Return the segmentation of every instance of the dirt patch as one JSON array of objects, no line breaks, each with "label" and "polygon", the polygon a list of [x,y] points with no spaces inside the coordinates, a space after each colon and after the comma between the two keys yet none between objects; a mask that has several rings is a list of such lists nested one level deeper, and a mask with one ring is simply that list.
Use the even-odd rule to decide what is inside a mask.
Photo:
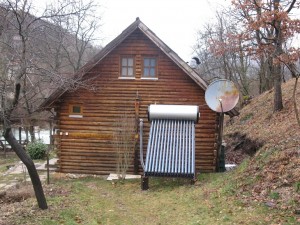
[{"label": "dirt patch", "polygon": [[16,215],[16,213],[21,213],[25,209],[24,206],[24,202],[28,199],[32,198],[34,195],[34,193],[31,185],[27,184],[20,184],[16,186],[8,189],[6,191],[2,191],[0,194],[0,203],[1,207],[0,220],[0,225],[9,224],[14,224],[10,219],[11,217]]},{"label": "dirt patch", "polygon": [[68,196],[70,194],[70,190],[66,187],[67,188],[58,188],[53,184],[49,184],[51,185],[47,185],[47,188],[44,188],[45,195],[50,197],[61,196]]},{"label": "dirt patch", "polygon": [[236,133],[226,135],[224,139],[225,139],[227,146],[226,144],[225,155],[225,159],[226,163],[230,163],[239,164],[248,156],[252,156],[262,147],[264,143],[261,141],[257,140],[253,140],[246,135],[239,132],[234,132]]},{"label": "dirt patch", "polygon": [[0,195],[0,204],[7,203],[21,202],[29,198],[34,196],[34,192],[32,188],[32,185],[25,185],[19,184],[15,186],[17,187],[13,187],[5,191],[2,191]]},{"label": "dirt patch", "polygon": [[[44,211],[38,208],[33,189],[31,183],[23,184],[18,187],[11,188],[5,191],[0,192],[0,205],[1,209],[0,218],[0,225],[4,225],[9,224],[13,225],[16,224],[25,224],[20,222],[20,218],[33,217],[37,217],[43,215]],[[44,185],[44,192],[47,199],[54,197],[61,197],[65,198],[70,195],[70,191],[69,186],[59,187],[54,184]],[[57,205],[53,206],[49,200],[48,205],[49,209],[46,211],[50,218],[56,219],[58,213],[54,213],[55,207],[59,207],[62,209],[65,207],[70,205],[66,199]],[[37,223],[31,223],[34,224],[39,224]]]}]

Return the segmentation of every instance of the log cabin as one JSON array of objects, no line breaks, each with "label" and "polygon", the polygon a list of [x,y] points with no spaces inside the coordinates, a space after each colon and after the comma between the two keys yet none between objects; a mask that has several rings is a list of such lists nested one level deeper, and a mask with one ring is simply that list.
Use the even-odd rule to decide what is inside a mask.
[{"label": "log cabin", "polygon": [[[220,114],[213,111],[206,104],[204,95],[208,85],[206,81],[148,28],[138,17],[134,22],[104,48],[75,75],[76,79],[87,83],[90,88],[79,87],[75,90],[65,90],[60,88],[47,98],[41,106],[42,110],[54,110],[56,114],[56,127],[57,131],[54,135],[55,143],[59,159],[58,164],[58,170],[63,173],[106,174],[115,172],[120,163],[120,143],[117,139],[121,135],[125,136],[126,148],[129,148],[130,155],[127,159],[128,173],[142,173],[139,152],[138,123],[139,119],[144,119],[143,140],[143,152],[146,152],[150,126],[148,120],[147,111],[149,104],[192,105],[200,106],[200,120],[195,126],[195,164],[196,172],[212,172],[218,170],[218,150],[220,146]],[[237,115],[237,111],[232,110],[227,113],[231,116]]]}]

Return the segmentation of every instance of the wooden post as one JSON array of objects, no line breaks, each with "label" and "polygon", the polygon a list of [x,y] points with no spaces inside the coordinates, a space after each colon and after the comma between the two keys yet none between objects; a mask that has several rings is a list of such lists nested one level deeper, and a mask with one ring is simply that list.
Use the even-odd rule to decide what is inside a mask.
[{"label": "wooden post", "polygon": [[4,140],[4,148],[3,146],[4,152],[4,158],[7,158],[7,153],[6,149],[7,151],[6,146],[6,140]]},{"label": "wooden post", "polygon": [[52,128],[53,130],[52,125],[52,121],[50,118],[49,124],[50,130],[49,134],[50,132],[49,136],[50,134],[50,139],[49,143],[50,141],[47,151],[47,184],[50,184],[50,175],[49,160],[49,153],[51,148],[52,150]]},{"label": "wooden post", "polygon": [[220,159],[222,144],[223,129],[224,117],[224,113],[220,113],[219,120],[219,128],[218,147],[217,152],[216,167],[216,171],[219,172],[220,172],[220,167],[219,169],[220,163]]},{"label": "wooden post", "polygon": [[196,185],[195,184],[197,180],[196,176],[194,176],[192,180],[191,178],[190,184],[192,185]]},{"label": "wooden post", "polygon": [[29,130],[28,132],[28,127],[25,127],[24,129],[26,137],[25,140],[26,144],[29,143],[29,138],[28,134]]},{"label": "wooden post", "polygon": [[49,139],[50,139],[47,151],[47,184],[50,184],[50,175],[49,160],[49,154],[51,147],[52,130],[52,122],[50,118],[49,125],[49,129],[50,127],[49,134]]},{"label": "wooden post", "polygon": [[143,176],[141,178],[141,189],[144,190],[148,190],[149,188],[149,177]]},{"label": "wooden post", "polygon": [[0,140],[0,144],[3,149],[4,153],[4,158],[6,158],[6,147],[5,138],[2,143],[2,140]]},{"label": "wooden post", "polygon": [[138,143],[139,135],[138,129],[139,125],[139,112],[140,100],[139,95],[137,90],[135,102],[135,136],[134,159],[134,174],[138,174],[139,172],[139,147]]},{"label": "wooden post", "polygon": [[22,127],[19,127],[19,144],[22,144],[22,138],[21,134],[22,130]]}]

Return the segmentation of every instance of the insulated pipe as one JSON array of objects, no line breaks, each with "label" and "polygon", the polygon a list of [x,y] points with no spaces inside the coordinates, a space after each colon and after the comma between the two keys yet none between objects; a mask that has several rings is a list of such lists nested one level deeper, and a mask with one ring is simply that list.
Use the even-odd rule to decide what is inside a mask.
[{"label": "insulated pipe", "polygon": [[140,129],[140,161],[143,169],[145,172],[145,167],[143,157],[143,119],[140,119],[140,125],[139,123]]}]

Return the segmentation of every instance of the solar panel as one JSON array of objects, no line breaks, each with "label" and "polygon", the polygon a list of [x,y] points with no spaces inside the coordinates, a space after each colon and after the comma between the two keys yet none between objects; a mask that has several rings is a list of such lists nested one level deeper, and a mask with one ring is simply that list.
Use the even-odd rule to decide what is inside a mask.
[{"label": "solar panel", "polygon": [[155,107],[149,107],[149,118],[151,118],[151,123],[144,170],[146,176],[157,176],[180,177],[184,177],[193,178],[195,175],[195,122],[198,120],[199,112],[198,106],[184,106],[154,105]]}]

